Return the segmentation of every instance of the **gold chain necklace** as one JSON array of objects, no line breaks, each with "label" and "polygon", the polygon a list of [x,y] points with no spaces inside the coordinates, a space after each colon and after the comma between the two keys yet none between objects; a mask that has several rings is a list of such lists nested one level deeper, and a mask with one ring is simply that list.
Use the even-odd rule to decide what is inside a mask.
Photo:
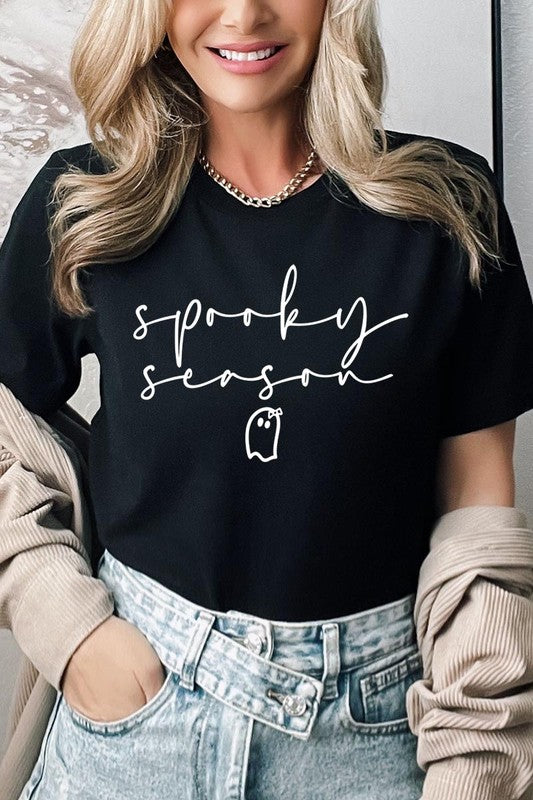
[{"label": "gold chain necklace", "polygon": [[285,185],[281,191],[274,195],[262,198],[249,196],[218,173],[210,163],[206,156],[200,150],[197,157],[206,172],[218,183],[231,194],[246,205],[258,207],[268,207],[278,204],[295,192],[300,185],[311,168],[317,156],[316,152],[313,148],[304,167]]}]

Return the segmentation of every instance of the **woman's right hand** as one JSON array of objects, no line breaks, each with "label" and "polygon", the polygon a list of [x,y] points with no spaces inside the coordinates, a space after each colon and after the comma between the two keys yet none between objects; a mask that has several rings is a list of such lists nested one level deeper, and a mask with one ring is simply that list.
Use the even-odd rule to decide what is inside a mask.
[{"label": "woman's right hand", "polygon": [[78,646],[69,660],[61,678],[60,689],[69,705],[75,710],[95,721],[103,722],[121,719],[138,710],[156,694],[165,680],[165,670],[156,652],[144,634],[133,624],[113,614],[93,630]]}]

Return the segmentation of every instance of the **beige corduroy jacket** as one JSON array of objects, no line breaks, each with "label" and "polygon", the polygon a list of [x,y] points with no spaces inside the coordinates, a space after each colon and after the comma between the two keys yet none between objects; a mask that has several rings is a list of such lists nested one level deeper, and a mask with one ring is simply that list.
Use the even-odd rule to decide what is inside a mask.
[{"label": "beige corduroy jacket", "polygon": [[[431,533],[427,557],[421,566],[414,616],[424,669],[423,678],[408,687],[407,712],[412,732],[418,736],[417,762],[426,772],[423,800],[533,800],[533,533],[522,510],[500,506],[474,506],[453,510],[439,517]],[[11,629],[23,655],[9,714],[4,756],[0,763],[0,800],[17,800],[36,762],[46,726],[66,664],[79,643],[114,611],[113,598],[103,582],[95,577],[100,550],[94,531],[94,522],[87,481],[87,445],[91,427],[67,404],[48,421],[26,409],[7,387],[0,382],[0,627]]]}]

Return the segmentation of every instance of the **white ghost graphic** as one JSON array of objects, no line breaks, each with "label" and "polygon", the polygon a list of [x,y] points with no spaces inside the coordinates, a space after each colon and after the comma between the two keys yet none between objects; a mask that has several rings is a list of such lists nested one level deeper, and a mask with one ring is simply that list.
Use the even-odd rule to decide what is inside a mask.
[{"label": "white ghost graphic", "polygon": [[[266,406],[259,409],[252,414],[248,420],[246,427],[245,438],[246,450],[249,460],[255,455],[264,462],[277,458],[277,447],[279,435],[282,411],[281,407],[275,408]],[[251,449],[251,443],[256,444],[256,449]],[[267,455],[261,454],[263,450]]]}]

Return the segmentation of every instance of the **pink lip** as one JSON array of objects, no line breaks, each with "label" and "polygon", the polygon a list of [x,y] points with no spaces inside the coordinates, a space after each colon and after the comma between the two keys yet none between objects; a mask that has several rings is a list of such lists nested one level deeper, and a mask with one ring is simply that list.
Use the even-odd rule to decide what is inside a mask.
[{"label": "pink lip", "polygon": [[[269,58],[253,61],[242,61],[225,59],[216,52],[207,48],[212,57],[217,61],[219,65],[228,71],[238,74],[257,74],[262,73],[275,66],[282,59],[287,47],[283,46],[279,51]],[[261,46],[259,49],[266,49]],[[222,49],[232,49],[230,48],[219,48]]]}]

